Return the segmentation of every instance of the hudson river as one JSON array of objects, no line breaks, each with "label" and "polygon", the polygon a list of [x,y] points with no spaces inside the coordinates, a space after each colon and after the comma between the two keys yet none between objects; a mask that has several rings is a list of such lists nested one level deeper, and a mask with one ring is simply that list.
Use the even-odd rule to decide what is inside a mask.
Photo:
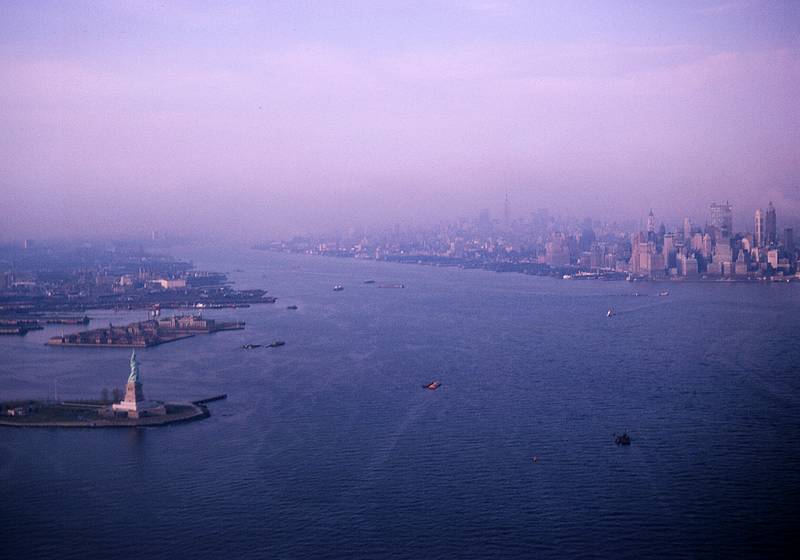
[{"label": "hudson river", "polygon": [[[210,419],[161,428],[108,430],[4,429],[0,430],[0,520],[3,557],[60,558],[569,558],[760,557],[777,555],[796,529],[800,514],[800,285],[658,284],[558,280],[514,274],[208,248],[172,251],[203,269],[228,272],[239,288],[267,288],[278,304],[207,312],[205,316],[247,321],[247,330],[198,337],[139,351],[145,396],[165,400],[191,400],[226,392],[228,400],[210,404]],[[60,398],[99,397],[101,389],[125,385],[130,351],[44,347],[45,339],[62,331],[59,325],[24,336],[0,338],[0,399],[49,396],[57,388]],[[144,319],[146,312],[94,311],[93,326]],[[284,347],[243,350],[241,344],[285,340]],[[632,446],[616,447],[611,434],[629,431]],[[435,379],[443,383],[435,392],[421,387]],[[406,288],[380,288],[401,282]]]}]

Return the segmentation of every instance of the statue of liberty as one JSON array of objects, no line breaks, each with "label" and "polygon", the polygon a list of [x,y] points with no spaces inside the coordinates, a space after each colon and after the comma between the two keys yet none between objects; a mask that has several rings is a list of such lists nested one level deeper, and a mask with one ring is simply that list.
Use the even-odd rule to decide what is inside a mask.
[{"label": "statue of liberty", "polygon": [[140,383],[139,374],[139,364],[136,358],[135,350],[133,350],[130,360],[130,372],[128,380],[128,383]]},{"label": "statue of liberty", "polygon": [[164,404],[158,401],[146,401],[144,394],[140,377],[139,364],[136,358],[135,348],[131,353],[130,362],[130,373],[127,381],[124,399],[118,403],[112,404],[112,410],[116,413],[124,414],[129,418],[137,419],[146,416],[162,416],[167,414]]}]

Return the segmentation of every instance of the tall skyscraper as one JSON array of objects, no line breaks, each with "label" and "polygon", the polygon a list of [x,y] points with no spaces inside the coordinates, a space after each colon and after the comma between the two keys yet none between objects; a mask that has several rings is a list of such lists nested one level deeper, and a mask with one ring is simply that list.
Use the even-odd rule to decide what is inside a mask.
[{"label": "tall skyscraper", "polygon": [[713,203],[710,205],[711,215],[711,225],[717,228],[720,232],[723,238],[728,238],[733,234],[732,221],[732,207],[727,201],[723,204]]},{"label": "tall skyscraper", "polygon": [[764,223],[762,214],[760,209],[755,210],[755,236],[754,241],[756,247],[764,247]]},{"label": "tall skyscraper", "polygon": [[703,253],[704,249],[704,241],[703,234],[699,232],[692,234],[691,243],[691,251]]},{"label": "tall skyscraper", "polygon": [[655,221],[654,214],[651,208],[647,220],[647,238],[648,242],[655,242],[656,240],[655,225]]},{"label": "tall skyscraper", "polygon": [[707,233],[703,234],[702,247],[702,255],[707,258],[712,254],[712,241],[711,236]]},{"label": "tall skyscraper", "polygon": [[480,233],[485,235],[491,232],[491,221],[489,211],[488,209],[481,209],[479,215],[477,223],[477,228]]},{"label": "tall skyscraper", "polygon": [[508,189],[505,193],[504,210],[504,226],[506,230],[510,229],[510,203]]},{"label": "tall skyscraper", "polygon": [[677,253],[675,247],[675,235],[671,233],[664,234],[663,243],[663,247],[662,251],[666,262],[666,268],[670,269],[676,267],[676,255]]},{"label": "tall skyscraper", "polygon": [[771,201],[770,201],[766,212],[765,229],[765,244],[768,246],[777,245],[778,240],[777,237],[777,230],[776,211]]}]

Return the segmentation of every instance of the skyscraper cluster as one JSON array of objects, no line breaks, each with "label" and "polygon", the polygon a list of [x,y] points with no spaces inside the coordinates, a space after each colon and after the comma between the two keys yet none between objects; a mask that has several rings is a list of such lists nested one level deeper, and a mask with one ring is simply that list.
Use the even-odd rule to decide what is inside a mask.
[{"label": "skyscraper cluster", "polygon": [[299,238],[287,244],[278,242],[279,249],[365,258],[406,260],[533,271],[542,274],[593,276],[612,278],[696,278],[721,279],[800,278],[793,228],[788,227],[779,236],[775,206],[770,202],[766,210],[755,210],[754,232],[735,232],[733,220],[733,206],[728,202],[711,204],[705,225],[698,225],[686,217],[679,226],[671,230],[657,220],[656,211],[650,209],[645,222],[622,224],[597,221],[555,218],[544,208],[512,220],[507,193],[501,219],[492,219],[486,208],[475,217],[429,228],[395,229],[392,233],[362,231],[355,237]]},{"label": "skyscraper cluster", "polygon": [[647,231],[634,234],[632,238],[632,255],[628,264],[630,272],[636,275],[655,277],[704,275],[714,277],[747,278],[783,276],[794,274],[798,269],[798,265],[793,228],[785,228],[782,238],[778,233],[776,208],[770,201],[765,211],[755,210],[754,232],[734,233],[733,224],[733,209],[729,202],[711,204],[709,220],[705,228],[693,226],[688,218],[684,219],[683,227],[674,233],[655,232],[654,215],[651,209],[647,221]]}]

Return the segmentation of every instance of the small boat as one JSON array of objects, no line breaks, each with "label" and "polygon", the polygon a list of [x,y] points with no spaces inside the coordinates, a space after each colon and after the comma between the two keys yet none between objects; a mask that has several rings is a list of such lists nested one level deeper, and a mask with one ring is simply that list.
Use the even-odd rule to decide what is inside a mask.
[{"label": "small boat", "polygon": [[663,291],[659,293],[659,296],[667,296],[669,295],[669,291]]},{"label": "small boat", "polygon": [[438,389],[441,385],[441,382],[437,381],[433,381],[428,384],[424,385],[423,384],[423,388],[430,390],[434,390]]},{"label": "small boat", "polygon": [[279,347],[285,345],[285,342],[283,341],[274,341],[267,346],[270,348],[274,348]]},{"label": "small boat", "polygon": [[253,349],[261,347],[261,345],[259,344],[248,344],[250,343],[242,345],[243,350],[244,349]]},{"label": "small boat", "polygon": [[607,317],[612,317],[616,314],[615,313],[613,309],[609,309],[607,312]]},{"label": "small boat", "polygon": [[296,305],[290,305],[285,309],[290,310],[297,310],[298,308],[298,306]]},{"label": "small boat", "polygon": [[372,279],[369,279],[364,281],[364,284],[375,284],[376,281]]},{"label": "small boat", "polygon": [[626,431],[624,434],[618,435],[614,434],[614,438],[615,444],[620,445],[630,445],[631,443],[631,439],[629,435],[628,435]]},{"label": "small boat", "polygon": [[336,285],[335,287],[334,285],[333,291],[340,291],[344,290],[344,287],[341,285]]}]

